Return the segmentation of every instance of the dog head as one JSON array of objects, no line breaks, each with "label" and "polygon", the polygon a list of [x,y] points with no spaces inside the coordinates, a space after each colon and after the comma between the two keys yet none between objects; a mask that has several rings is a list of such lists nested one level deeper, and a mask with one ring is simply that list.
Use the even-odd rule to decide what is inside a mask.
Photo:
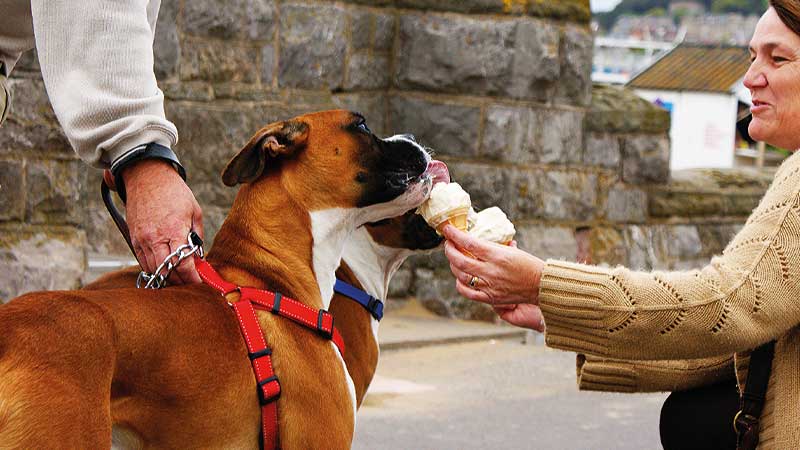
[{"label": "dog head", "polygon": [[[395,249],[403,249],[413,251],[422,251],[434,249],[443,242],[443,238],[433,228],[428,225],[421,215],[416,214],[415,210],[411,210],[402,215],[366,224],[365,228],[372,240],[378,245]],[[450,183],[450,176],[449,171],[444,163],[433,160],[428,167],[428,173],[434,182]]]},{"label": "dog head", "polygon": [[310,211],[340,208],[358,210],[357,225],[398,215],[420,204],[428,195],[432,182],[426,173],[430,160],[428,153],[407,134],[381,140],[371,132],[361,114],[340,110],[333,110],[304,115],[287,121],[272,123],[259,130],[236,156],[230,162],[223,172],[223,182],[230,187],[244,182],[254,188],[265,179],[278,177],[282,186],[296,202]]}]

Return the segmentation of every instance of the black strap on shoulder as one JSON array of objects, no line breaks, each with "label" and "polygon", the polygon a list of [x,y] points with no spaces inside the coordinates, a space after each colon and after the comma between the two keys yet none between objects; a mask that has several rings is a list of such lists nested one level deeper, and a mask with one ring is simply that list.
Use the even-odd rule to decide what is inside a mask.
[{"label": "black strap on shoulder", "polygon": [[746,383],[740,398],[740,409],[734,419],[733,427],[737,434],[737,450],[754,450],[758,445],[759,438],[760,418],[765,401],[774,353],[775,340],[756,348],[751,354]]},{"label": "black strap on shoulder", "polygon": [[156,159],[163,160],[172,164],[175,169],[184,181],[186,180],[186,174],[185,170],[179,161],[176,154],[168,147],[155,143],[149,143],[132,150],[113,163],[110,169],[115,181],[117,193],[124,203],[126,199],[125,185],[121,173],[124,168],[136,162],[148,159]]}]

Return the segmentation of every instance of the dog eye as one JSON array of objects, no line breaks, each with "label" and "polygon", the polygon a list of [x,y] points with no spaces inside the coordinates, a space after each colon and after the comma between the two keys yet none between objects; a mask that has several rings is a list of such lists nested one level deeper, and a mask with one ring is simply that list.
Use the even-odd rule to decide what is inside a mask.
[{"label": "dog eye", "polygon": [[366,122],[362,120],[357,123],[356,127],[363,132],[370,134],[371,134],[371,130],[367,127]]}]

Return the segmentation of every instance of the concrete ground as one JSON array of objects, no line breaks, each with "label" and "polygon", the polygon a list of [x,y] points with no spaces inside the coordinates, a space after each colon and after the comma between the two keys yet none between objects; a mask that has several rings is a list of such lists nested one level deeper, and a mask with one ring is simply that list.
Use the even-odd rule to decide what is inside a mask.
[{"label": "concrete ground", "polygon": [[[574,354],[547,349],[535,338],[525,344],[519,330],[510,327],[435,318],[413,306],[399,311],[390,311],[381,326],[382,354],[376,377],[358,415],[354,449],[438,449],[659,449],[658,420],[660,409],[666,394],[631,395],[579,392],[576,387]],[[502,340],[495,337],[501,333],[509,333]],[[403,336],[412,345],[404,346]]]}]

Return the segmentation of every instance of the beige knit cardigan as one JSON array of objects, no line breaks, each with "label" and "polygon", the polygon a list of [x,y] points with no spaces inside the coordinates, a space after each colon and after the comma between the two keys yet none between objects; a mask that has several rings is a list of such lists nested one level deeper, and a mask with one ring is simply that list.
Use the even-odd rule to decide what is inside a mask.
[{"label": "beige knit cardigan", "polygon": [[[737,379],[741,383],[746,373],[749,350],[773,339],[777,341],[762,422],[760,449],[800,449],[800,284],[800,156],[796,154],[786,160],[777,173],[771,186],[744,226],[722,253],[701,270],[668,272],[639,272],[620,267],[610,269],[551,260],[547,262],[541,280],[539,300],[545,318],[547,345],[589,356],[578,362],[584,385],[609,390],[656,390],[707,383],[724,376],[725,368],[730,368],[729,355],[735,354]],[[652,360],[695,360],[680,362],[656,362]],[[603,361],[609,358],[628,361]]]}]

